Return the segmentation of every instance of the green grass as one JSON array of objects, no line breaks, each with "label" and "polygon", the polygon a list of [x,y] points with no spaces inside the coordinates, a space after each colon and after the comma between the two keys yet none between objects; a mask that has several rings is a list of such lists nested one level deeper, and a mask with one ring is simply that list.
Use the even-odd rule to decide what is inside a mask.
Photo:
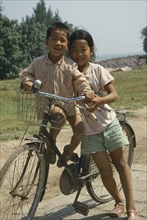
[{"label": "green grass", "polygon": [[134,110],[140,108],[141,108],[146,105],[147,105],[147,66],[142,67],[142,68],[126,72],[118,72],[112,73],[115,79],[115,87],[117,91],[118,95],[118,100],[110,105],[113,107],[117,109],[127,109]]},{"label": "green grass", "polygon": [[[27,124],[22,122],[18,120],[18,112],[17,108],[18,104],[18,98],[19,92],[18,94],[19,84],[20,83],[19,79],[14,79],[16,80],[8,80],[0,81],[0,125],[1,123],[0,130],[0,140],[6,140],[17,139],[21,138],[26,128]],[[33,133],[38,128],[33,126],[29,128],[28,135]]]},{"label": "green grass", "polygon": [[[124,109],[135,110],[144,106],[147,105],[147,75],[146,77],[147,71],[147,66],[145,66],[139,69],[126,72],[118,72],[112,73],[115,79],[115,86],[118,93],[119,97],[117,101],[111,104],[112,107],[116,109]],[[21,137],[22,137],[25,127],[26,129],[26,124],[18,120],[17,115],[17,98],[18,92],[16,92],[19,88],[19,86],[20,82],[19,79],[9,80],[0,81],[0,125],[1,123],[0,130],[0,140],[6,140],[17,139]],[[29,135],[37,131],[37,126],[33,126],[29,128],[28,135]]]}]

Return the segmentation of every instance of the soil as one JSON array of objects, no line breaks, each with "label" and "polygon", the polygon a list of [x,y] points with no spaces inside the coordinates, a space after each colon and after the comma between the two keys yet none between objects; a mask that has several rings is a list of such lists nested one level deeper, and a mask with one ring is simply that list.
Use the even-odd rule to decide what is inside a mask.
[{"label": "soil", "polygon": [[[142,164],[146,164],[147,160],[147,135],[146,137],[147,131],[147,106],[143,108],[133,112],[133,116],[127,116],[127,118],[129,122],[134,130],[135,131],[137,144],[135,149],[133,163]],[[51,189],[50,192],[50,198],[58,195],[61,194],[59,187],[59,178],[62,172],[63,168],[57,168],[56,164],[50,166],[50,171],[48,187]],[[1,147],[0,156],[1,160],[0,161],[0,169],[4,163],[9,156],[14,150],[16,148],[19,146],[20,140],[14,140],[10,141],[1,143]],[[63,145],[68,144],[72,133],[70,128],[71,127],[67,126],[62,129],[62,130],[58,137],[57,144],[61,150],[65,146]],[[78,150],[77,151],[79,154]]]}]

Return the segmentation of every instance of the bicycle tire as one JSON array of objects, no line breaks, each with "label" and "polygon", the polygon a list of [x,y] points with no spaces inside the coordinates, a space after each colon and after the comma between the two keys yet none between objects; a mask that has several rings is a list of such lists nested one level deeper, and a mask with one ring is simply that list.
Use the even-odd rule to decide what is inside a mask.
[{"label": "bicycle tire", "polygon": [[17,149],[14,152],[8,159],[2,168],[0,172],[0,219],[7,220],[16,220],[25,219],[30,220],[34,216],[39,203],[41,197],[44,184],[45,174],[45,161],[44,157],[40,154],[37,149],[38,143],[30,143],[21,146]]},{"label": "bicycle tire", "polygon": [[[101,179],[100,172],[99,175],[97,175],[95,179],[92,179],[92,181],[86,182],[86,184],[87,190],[92,199],[100,203],[105,203],[111,201],[113,198],[106,189],[103,184]],[[126,121],[119,121],[123,131],[127,137],[129,141],[129,145],[125,146],[124,149],[124,154],[127,160],[129,166],[131,167],[133,160],[134,149],[136,146],[136,141],[135,134],[132,128],[128,122]],[[90,157],[87,162],[87,172],[91,173],[92,172],[96,172],[97,168],[98,169],[92,157]],[[113,172],[113,174],[117,184],[119,190],[119,192],[122,188],[118,172],[116,170],[111,160],[111,158],[110,160],[111,165]],[[110,158],[109,155],[108,153],[108,157]]]}]

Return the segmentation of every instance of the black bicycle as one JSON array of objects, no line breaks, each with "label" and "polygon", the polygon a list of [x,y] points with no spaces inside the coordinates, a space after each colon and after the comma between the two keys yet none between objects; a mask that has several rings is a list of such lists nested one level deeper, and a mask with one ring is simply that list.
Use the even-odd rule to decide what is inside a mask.
[{"label": "black bicycle", "polygon": [[[47,126],[53,120],[51,113],[52,106],[60,102],[65,103],[69,105],[85,98],[84,96],[72,98],[67,98],[39,91],[36,93],[31,93],[21,92],[21,106],[20,113],[25,112],[25,117],[23,114],[23,120],[28,121],[30,125],[36,118],[36,103],[34,103],[34,95],[37,96],[43,97],[47,100],[48,104],[45,110],[43,118],[39,126],[39,132],[27,140],[25,144],[21,144],[8,159],[5,163],[0,172],[0,219],[9,220],[32,219],[37,209],[38,205],[43,199],[45,192],[50,166],[48,162],[48,146],[52,147],[64,165],[64,169],[61,175],[59,183],[60,189],[63,194],[68,195],[78,191],[73,202],[73,206],[77,212],[87,216],[89,209],[87,205],[78,201],[79,196],[83,186],[86,186],[88,192],[92,199],[100,203],[104,203],[112,200],[112,198],[103,185],[101,179],[100,174],[92,157],[83,155],[73,154],[73,161],[67,163],[62,156],[60,151],[52,139],[48,131]],[[136,146],[135,134],[131,126],[126,119],[126,112],[122,111],[117,111],[116,113],[123,130],[129,141],[129,145],[124,148],[124,152],[130,167],[132,165],[134,149]],[[121,187],[120,180],[111,160],[110,160],[115,178],[121,191]],[[56,122],[54,122],[54,127]]]}]

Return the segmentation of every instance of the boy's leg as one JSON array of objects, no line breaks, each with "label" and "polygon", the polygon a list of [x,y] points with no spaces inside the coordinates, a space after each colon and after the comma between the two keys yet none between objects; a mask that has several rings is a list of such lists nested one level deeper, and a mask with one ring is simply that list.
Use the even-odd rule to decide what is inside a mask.
[{"label": "boy's leg", "polygon": [[[56,143],[56,139],[61,130],[62,126],[65,124],[66,120],[65,115],[63,111],[60,107],[56,106],[55,105],[51,111],[51,123],[50,121],[51,125],[50,132],[51,136],[55,143]],[[51,147],[52,146],[48,146],[49,162],[49,163],[54,164],[56,161],[56,155],[54,151]]]},{"label": "boy's leg", "polygon": [[56,106],[54,106],[51,111],[51,122],[50,122],[51,124],[50,133],[55,143],[56,141],[56,139],[61,130],[61,129],[64,125],[66,121],[66,117],[64,112],[60,107]]},{"label": "boy's leg", "polygon": [[[73,152],[77,147],[79,144],[81,140],[83,135],[84,135],[84,126],[82,118],[80,114],[76,114],[78,115],[71,116],[69,117],[68,115],[67,119],[72,128],[73,134],[73,136],[72,136],[70,144],[65,148],[64,155],[67,162],[71,157],[73,153]],[[63,166],[61,161],[59,159],[57,165],[58,167],[62,167]]]},{"label": "boy's leg", "polygon": [[80,114],[78,114],[73,116],[67,117],[67,119],[71,126],[72,127],[73,135],[71,139],[71,141],[69,147],[69,154],[72,155],[72,153],[77,147],[81,141],[83,134],[84,136],[84,131],[85,131],[83,122],[82,118]]}]

